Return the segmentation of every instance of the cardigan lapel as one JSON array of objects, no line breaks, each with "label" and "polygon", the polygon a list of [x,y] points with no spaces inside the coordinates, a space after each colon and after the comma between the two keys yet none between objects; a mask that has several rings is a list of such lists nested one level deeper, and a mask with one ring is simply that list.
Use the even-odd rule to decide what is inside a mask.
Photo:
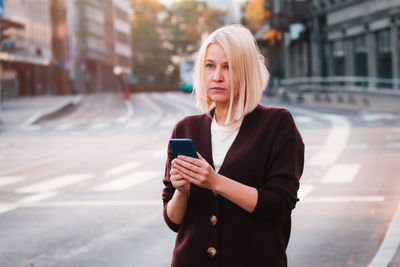
[{"label": "cardigan lapel", "polygon": [[[229,148],[226,154],[222,164],[218,173],[221,173],[221,170],[223,170],[225,165],[232,159],[231,154],[234,155],[239,155],[240,151],[236,151],[234,150],[239,150],[240,145],[245,139],[251,135],[249,135],[250,133],[247,124],[248,118],[254,111],[254,110],[248,114],[244,117],[238,133],[233,142]],[[212,119],[210,119],[209,125],[209,129],[208,133],[209,133],[210,152],[211,162],[213,163],[212,166],[215,169],[212,157],[211,130],[211,125]],[[214,107],[214,109],[210,111],[211,117],[213,117],[215,109]],[[257,106],[255,109],[259,106],[257,104]]]},{"label": "cardigan lapel", "polygon": [[204,137],[205,143],[205,149],[203,157],[212,167],[215,171],[214,160],[213,162],[212,151],[211,133],[211,129],[212,117],[214,116],[215,108],[214,108],[210,110],[210,114],[211,118],[207,115],[209,114],[205,114],[204,128],[205,132],[205,139]]}]

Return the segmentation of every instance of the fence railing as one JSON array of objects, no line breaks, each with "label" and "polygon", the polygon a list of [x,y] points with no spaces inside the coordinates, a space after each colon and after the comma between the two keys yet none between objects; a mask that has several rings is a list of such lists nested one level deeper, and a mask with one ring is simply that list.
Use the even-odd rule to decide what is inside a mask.
[{"label": "fence railing", "polygon": [[281,80],[280,84],[286,89],[291,91],[308,92],[324,92],[328,93],[330,92],[335,93],[339,92],[360,93],[377,94],[400,95],[400,79],[392,78],[363,77],[353,76],[339,76],[321,77],[313,76],[311,77],[294,77]]}]

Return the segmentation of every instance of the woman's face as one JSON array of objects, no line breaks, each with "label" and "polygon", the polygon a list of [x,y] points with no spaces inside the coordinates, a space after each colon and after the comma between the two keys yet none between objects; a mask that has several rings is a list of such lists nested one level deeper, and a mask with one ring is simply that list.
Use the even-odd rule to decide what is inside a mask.
[{"label": "woman's face", "polygon": [[229,100],[231,91],[230,80],[230,74],[229,70],[228,61],[224,50],[220,44],[215,43],[208,46],[206,51],[205,62],[205,76],[208,96],[217,106],[226,107]]}]

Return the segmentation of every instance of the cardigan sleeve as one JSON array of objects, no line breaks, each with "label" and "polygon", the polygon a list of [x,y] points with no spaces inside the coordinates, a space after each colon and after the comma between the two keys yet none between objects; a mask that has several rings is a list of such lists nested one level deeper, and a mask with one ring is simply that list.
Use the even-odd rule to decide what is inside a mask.
[{"label": "cardigan sleeve", "polygon": [[[163,179],[164,187],[162,191],[163,209],[163,216],[164,220],[169,228],[175,232],[178,232],[179,228],[179,225],[171,221],[167,214],[167,207],[168,203],[172,198],[174,194],[175,190],[175,189],[172,185],[170,178],[171,161],[173,160],[174,156],[171,148],[168,144],[168,153],[167,157],[165,170],[165,174]],[[176,134],[176,127],[175,127],[171,136],[171,138],[175,138]]]},{"label": "cardigan sleeve", "polygon": [[298,200],[297,193],[299,186],[299,180],[303,172],[304,158],[304,145],[301,137],[296,127],[291,114],[287,111],[279,126],[275,140],[272,146],[271,154],[265,171],[265,175],[263,185],[257,189],[258,193],[258,198],[256,206],[252,213],[255,216],[275,221],[285,220],[290,214],[295,205]]}]

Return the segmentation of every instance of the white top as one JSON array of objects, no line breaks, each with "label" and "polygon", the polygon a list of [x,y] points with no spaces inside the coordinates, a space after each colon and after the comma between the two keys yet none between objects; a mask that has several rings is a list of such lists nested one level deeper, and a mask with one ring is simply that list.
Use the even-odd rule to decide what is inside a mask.
[{"label": "white top", "polygon": [[219,125],[216,120],[214,115],[211,126],[211,134],[212,150],[212,154],[214,165],[216,172],[218,172],[223,163],[225,157],[228,151],[236,137],[238,133],[243,120],[242,119],[235,123],[231,125],[227,126],[223,126]]}]

